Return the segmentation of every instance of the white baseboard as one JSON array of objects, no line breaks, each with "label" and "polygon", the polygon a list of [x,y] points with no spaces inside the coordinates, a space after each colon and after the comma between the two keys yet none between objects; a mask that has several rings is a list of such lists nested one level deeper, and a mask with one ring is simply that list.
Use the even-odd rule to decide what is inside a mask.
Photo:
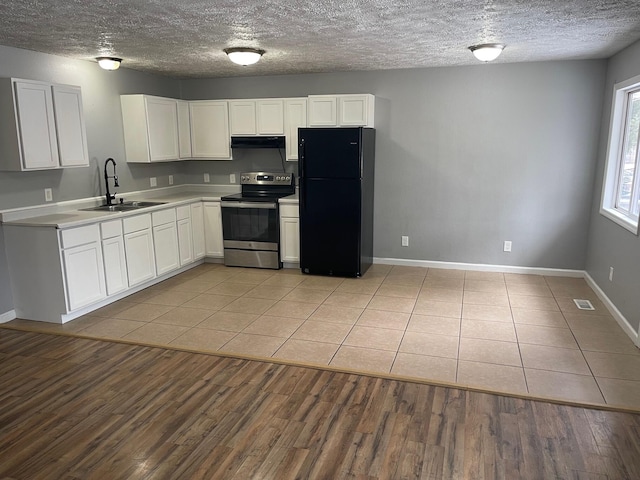
[{"label": "white baseboard", "polygon": [[635,345],[640,347],[640,337],[625,317],[608,297],[595,281],[586,271],[584,277],[584,278],[614,318],[626,334],[631,338]]},{"label": "white baseboard", "polygon": [[15,310],[11,310],[2,314],[0,314],[0,323],[6,323],[13,320],[17,318],[17,315]]},{"label": "white baseboard", "polygon": [[376,264],[381,264],[405,266],[414,266],[435,268],[495,272],[522,274],[527,274],[553,276],[562,276],[580,278],[584,277],[585,273],[583,270],[559,269],[535,267],[525,267],[501,265],[480,264],[449,262],[384,258],[374,257],[373,262]]}]

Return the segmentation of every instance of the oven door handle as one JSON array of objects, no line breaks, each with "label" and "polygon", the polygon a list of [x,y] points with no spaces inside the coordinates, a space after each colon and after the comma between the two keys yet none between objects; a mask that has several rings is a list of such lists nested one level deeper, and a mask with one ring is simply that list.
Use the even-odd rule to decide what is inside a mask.
[{"label": "oven door handle", "polygon": [[221,208],[226,208],[224,207],[233,208],[256,209],[276,209],[277,206],[276,203],[254,202],[221,202]]}]

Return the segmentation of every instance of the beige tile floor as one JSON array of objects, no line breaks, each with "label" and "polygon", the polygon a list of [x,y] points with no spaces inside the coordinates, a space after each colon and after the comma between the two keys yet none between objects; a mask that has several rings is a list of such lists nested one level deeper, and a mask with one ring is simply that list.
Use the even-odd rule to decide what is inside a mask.
[{"label": "beige tile floor", "polygon": [[[61,326],[16,320],[8,324],[68,332],[99,338],[122,339],[149,344],[182,347],[203,351],[247,355],[417,378],[552,399],[612,405],[640,409],[640,353],[583,279],[380,265],[374,265],[362,279],[351,279],[303,275],[297,270],[269,270],[230,268],[217,264],[205,264]],[[579,311],[571,299],[590,299],[596,308],[592,311]]]}]

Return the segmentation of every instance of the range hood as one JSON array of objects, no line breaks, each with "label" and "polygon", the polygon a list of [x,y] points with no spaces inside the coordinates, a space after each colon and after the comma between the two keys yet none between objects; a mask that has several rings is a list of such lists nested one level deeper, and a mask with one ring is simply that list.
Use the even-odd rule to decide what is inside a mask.
[{"label": "range hood", "polygon": [[231,136],[231,148],[285,148],[285,136]]}]

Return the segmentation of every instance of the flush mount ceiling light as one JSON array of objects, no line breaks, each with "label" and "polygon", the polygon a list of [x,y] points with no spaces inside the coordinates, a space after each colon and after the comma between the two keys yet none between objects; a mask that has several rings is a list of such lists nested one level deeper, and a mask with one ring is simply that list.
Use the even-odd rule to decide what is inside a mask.
[{"label": "flush mount ceiling light", "polygon": [[506,46],[502,44],[493,43],[491,44],[484,44],[476,45],[468,47],[476,58],[481,61],[485,62],[489,62],[495,60],[502,52],[505,47]]},{"label": "flush mount ceiling light", "polygon": [[223,50],[227,55],[231,61],[237,64],[245,66],[257,63],[265,52],[265,51],[260,49],[240,47],[234,48],[227,48]]},{"label": "flush mount ceiling light", "polygon": [[96,59],[99,65],[102,69],[109,70],[117,70],[120,66],[122,59],[114,57],[97,57]]}]

